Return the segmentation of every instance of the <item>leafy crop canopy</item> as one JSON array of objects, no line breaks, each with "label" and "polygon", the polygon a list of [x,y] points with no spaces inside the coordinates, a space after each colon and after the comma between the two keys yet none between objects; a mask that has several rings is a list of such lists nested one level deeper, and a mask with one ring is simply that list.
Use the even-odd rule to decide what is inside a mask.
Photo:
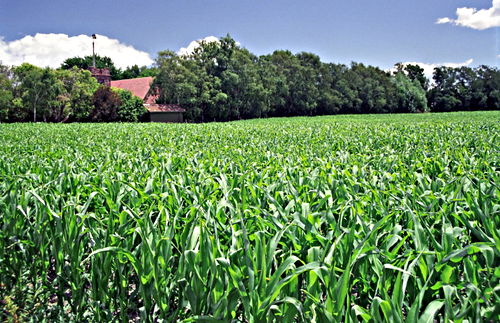
[{"label": "leafy crop canopy", "polygon": [[497,321],[499,298],[500,158],[499,149],[500,117],[498,112],[444,114],[353,116],[257,120],[220,124],[0,124],[0,295],[2,319],[93,321],[135,320],[284,322],[385,321],[397,322],[470,321]]}]

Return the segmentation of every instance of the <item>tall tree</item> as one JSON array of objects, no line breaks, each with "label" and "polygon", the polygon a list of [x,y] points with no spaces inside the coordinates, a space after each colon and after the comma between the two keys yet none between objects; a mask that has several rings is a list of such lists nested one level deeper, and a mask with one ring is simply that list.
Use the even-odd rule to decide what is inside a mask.
[{"label": "tall tree", "polygon": [[122,102],[118,94],[109,87],[101,85],[93,95],[93,102],[94,108],[90,114],[90,118],[92,121],[103,122],[110,122],[118,120],[118,110],[122,103]]},{"label": "tall tree", "polygon": [[41,120],[46,120],[50,112],[50,107],[56,99],[58,92],[58,86],[54,71],[49,68],[40,68],[24,62],[23,64],[15,68],[14,73],[19,84],[17,88],[21,100],[24,107],[29,109],[28,112],[31,115],[34,122]]},{"label": "tall tree", "polygon": [[233,47],[233,52],[225,70],[221,75],[222,87],[222,92],[227,94],[229,99],[228,106],[228,115],[229,119],[253,118],[259,117],[267,113],[266,100],[268,93],[264,87],[259,71],[259,67],[257,63],[257,57],[251,54],[248,50],[237,47]]},{"label": "tall tree", "polygon": [[416,64],[406,64],[399,63],[395,64],[396,73],[403,73],[412,81],[418,81],[423,89],[427,91],[429,87],[429,81],[425,75],[424,70],[422,67]]},{"label": "tall tree", "polygon": [[341,110],[344,103],[344,91],[339,91],[338,87],[341,80],[341,75],[342,67],[343,66],[331,63],[323,63],[319,66],[318,83],[318,90],[319,94],[318,101],[317,113],[323,115],[337,114]]},{"label": "tall tree", "polygon": [[191,121],[200,121],[202,118],[202,110],[200,104],[200,80],[202,71],[193,60],[188,60],[178,56],[173,51],[163,51],[158,54],[156,62],[159,72],[155,79],[153,86],[158,90],[159,102],[165,104],[177,104],[186,109],[185,119]]},{"label": "tall tree", "polygon": [[433,77],[435,85],[428,93],[428,96],[432,111],[442,112],[453,111],[462,109],[462,103],[459,98],[457,86],[457,74],[455,68],[442,66],[443,67],[435,67]]},{"label": "tall tree", "polygon": [[498,68],[482,65],[476,68],[477,77],[475,81],[471,84],[473,95],[473,105],[483,109],[491,109],[500,110],[500,71]]},{"label": "tall tree", "polygon": [[398,72],[393,78],[393,81],[396,87],[397,95],[398,112],[404,112],[408,113],[419,112],[424,112],[428,111],[427,100],[425,91],[422,87],[420,82],[416,79],[412,80],[402,72]]},{"label": "tall tree", "polygon": [[53,106],[50,109],[50,121],[59,122],[68,120],[79,121],[87,119],[93,107],[92,97],[99,86],[98,82],[91,75],[89,71],[81,70],[75,67],[73,69],[67,70],[56,70],[55,74],[57,85],[57,96]]},{"label": "tall tree", "polygon": [[13,87],[11,79],[12,79],[12,74],[11,69],[7,66],[1,64],[0,61],[0,122],[4,121],[8,119],[9,111],[11,107],[13,98]]},{"label": "tall tree", "polygon": [[318,88],[318,74],[315,70],[317,56],[307,53],[302,53],[294,56],[290,51],[279,50],[274,52],[269,56],[261,58],[268,61],[274,66],[274,72],[279,83],[275,95],[279,96],[280,100],[276,100],[277,105],[273,108],[274,114],[278,116],[305,115],[314,115],[317,106]]},{"label": "tall tree", "polygon": [[361,102],[360,106],[356,107],[356,112],[367,113],[379,113],[396,112],[398,108],[398,104],[396,101],[396,90],[394,84],[391,80],[390,74],[376,67],[366,65],[359,63],[352,63],[351,67],[352,81],[354,87]]},{"label": "tall tree", "polygon": [[121,103],[117,109],[117,117],[119,121],[126,122],[136,122],[140,121],[147,112],[146,108],[144,106],[143,100],[138,97],[133,95],[130,91],[121,89],[112,89],[119,96]]}]

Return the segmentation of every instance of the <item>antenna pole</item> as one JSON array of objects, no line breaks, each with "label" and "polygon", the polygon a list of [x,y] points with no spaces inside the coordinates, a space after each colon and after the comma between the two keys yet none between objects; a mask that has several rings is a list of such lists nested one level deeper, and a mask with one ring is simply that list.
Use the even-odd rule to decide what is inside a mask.
[{"label": "antenna pole", "polygon": [[94,69],[96,67],[95,58],[95,45],[93,40],[92,44],[93,50],[93,65]]},{"label": "antenna pole", "polygon": [[94,34],[92,35],[93,41],[92,41],[93,57],[93,67],[96,68],[95,55],[95,42],[94,40],[96,39],[96,35]]}]

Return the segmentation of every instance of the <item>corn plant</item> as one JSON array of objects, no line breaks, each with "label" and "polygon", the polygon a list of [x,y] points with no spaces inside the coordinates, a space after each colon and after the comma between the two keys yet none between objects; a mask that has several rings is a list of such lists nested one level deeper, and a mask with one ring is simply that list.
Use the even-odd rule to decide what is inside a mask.
[{"label": "corn plant", "polygon": [[0,320],[62,321],[305,322],[471,322],[500,321],[500,115],[496,112],[438,114],[342,116],[256,120],[226,123],[193,124],[0,124]]}]

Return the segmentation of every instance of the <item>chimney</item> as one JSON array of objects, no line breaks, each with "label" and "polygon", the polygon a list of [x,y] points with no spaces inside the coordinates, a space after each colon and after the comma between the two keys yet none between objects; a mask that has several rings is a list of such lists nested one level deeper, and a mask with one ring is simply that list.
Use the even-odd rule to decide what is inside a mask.
[{"label": "chimney", "polygon": [[90,67],[88,70],[90,71],[92,75],[98,82],[99,83],[108,86],[112,85],[111,84],[111,77],[110,72],[108,68],[102,68]]},{"label": "chimney", "polygon": [[105,68],[98,68],[96,67],[95,54],[95,44],[96,34],[92,34],[92,39],[93,39],[92,43],[93,57],[93,62],[92,67],[88,68],[94,78],[98,81],[98,83],[102,84],[106,86],[110,86],[111,82],[111,77],[109,69]]}]

